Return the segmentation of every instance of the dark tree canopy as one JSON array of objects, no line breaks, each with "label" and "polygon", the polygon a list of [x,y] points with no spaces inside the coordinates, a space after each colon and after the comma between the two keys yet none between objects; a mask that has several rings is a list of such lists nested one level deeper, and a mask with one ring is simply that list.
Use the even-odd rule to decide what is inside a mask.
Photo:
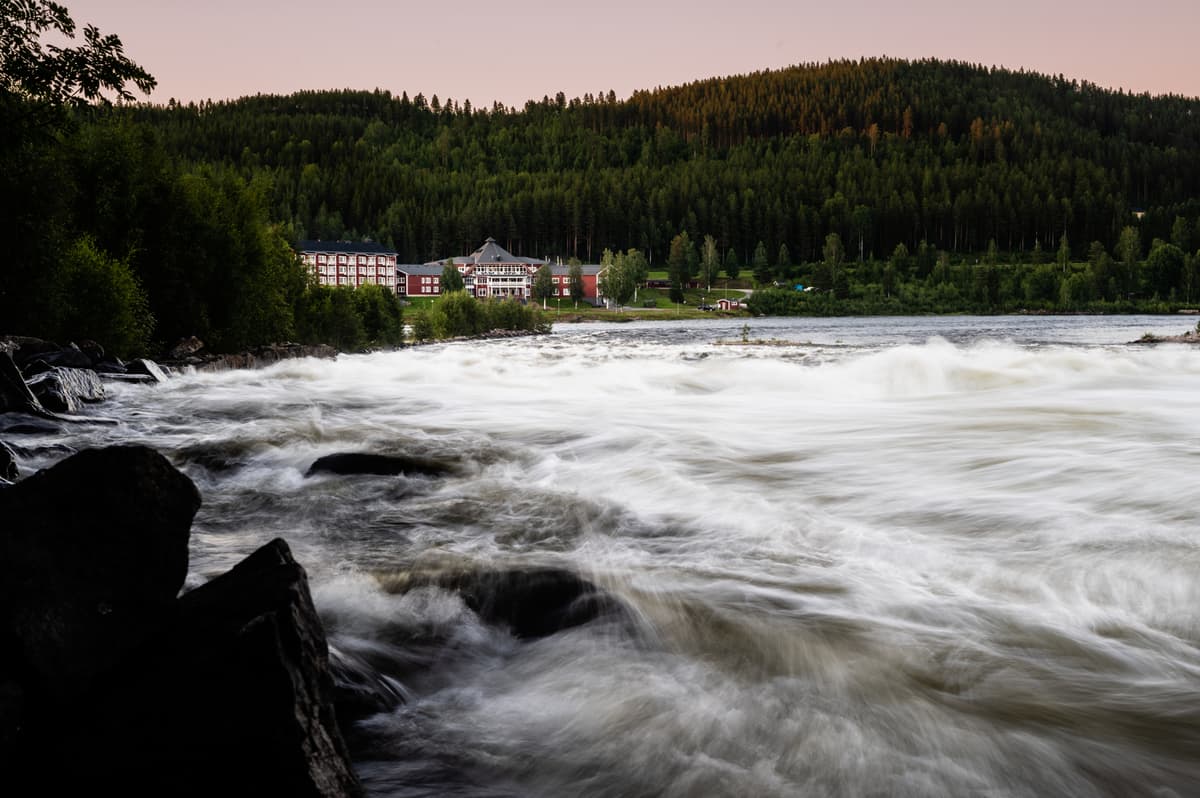
[{"label": "dark tree canopy", "polygon": [[39,101],[56,105],[72,102],[82,103],[108,100],[108,93],[122,100],[134,100],[129,84],[147,95],[157,83],[149,73],[126,57],[121,40],[114,34],[102,35],[95,26],[86,25],[83,30],[83,43],[75,46],[63,46],[43,41],[47,34],[56,34],[73,41],[76,35],[76,25],[65,6],[46,0],[0,0],[0,91],[8,98]]}]

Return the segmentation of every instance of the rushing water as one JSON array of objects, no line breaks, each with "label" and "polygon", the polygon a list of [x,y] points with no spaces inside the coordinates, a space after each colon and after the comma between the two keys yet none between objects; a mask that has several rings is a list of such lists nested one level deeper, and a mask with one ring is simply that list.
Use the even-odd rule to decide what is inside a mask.
[{"label": "rushing water", "polygon": [[[266,540],[282,534],[307,568],[335,649],[365,657],[395,676],[406,703],[362,722],[355,737],[359,772],[372,795],[606,796],[1193,795],[1200,793],[1200,416],[1200,347],[1126,345],[1146,331],[1181,333],[1191,321],[1171,318],[1004,317],[1000,318],[768,320],[646,323],[562,326],[549,336],[286,363],[264,371],[186,376],[162,386],[125,386],[96,413],[122,417],[120,426],[80,429],[72,447],[133,440],[160,448],[197,482],[205,499],[192,538],[192,583],[225,569]],[[548,565],[570,568],[601,585],[629,607],[630,623],[597,621],[529,642],[476,618],[457,595],[431,586],[397,594],[382,586],[415,567],[472,568]],[[339,451],[408,452],[456,463],[458,474],[447,478],[303,476],[315,457]],[[42,466],[64,455],[37,438],[20,441]]]}]

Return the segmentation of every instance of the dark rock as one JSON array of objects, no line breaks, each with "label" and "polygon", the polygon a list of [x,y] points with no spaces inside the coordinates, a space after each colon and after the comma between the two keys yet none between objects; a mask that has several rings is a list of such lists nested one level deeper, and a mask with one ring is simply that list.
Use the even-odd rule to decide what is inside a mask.
[{"label": "dark rock", "polygon": [[0,353],[0,413],[17,412],[44,417],[49,414],[32,393],[26,384],[22,375],[11,356],[6,353]]},{"label": "dark rock", "polygon": [[151,377],[157,382],[166,382],[168,378],[166,374],[160,366],[152,360],[139,358],[132,360],[125,364],[127,373],[145,375]]},{"label": "dark rock", "polygon": [[44,359],[47,355],[61,351],[62,347],[56,343],[34,338],[22,338],[16,348],[11,351],[13,361],[21,368],[36,359]]},{"label": "dark rock", "polygon": [[506,624],[517,638],[539,638],[607,616],[626,619],[630,616],[621,602],[589,581],[568,570],[557,568],[538,568],[527,570],[517,569],[493,571],[414,574],[404,580],[382,586],[392,592],[406,592],[410,589],[430,584],[459,593],[465,604],[486,622]]},{"label": "dark rock", "polygon": [[221,371],[235,369],[248,369],[263,368],[285,360],[312,357],[329,359],[336,358],[337,350],[327,345],[305,345],[288,343],[262,346],[244,352],[224,355],[209,355],[201,358],[194,355],[179,359],[177,363],[191,365],[200,371]]},{"label": "dark rock", "polygon": [[123,361],[119,358],[115,356],[111,356],[96,363],[95,368],[95,372],[103,374],[125,374],[127,370]]},{"label": "dark rock", "polygon": [[112,373],[108,372],[102,374],[105,381],[141,384],[155,383],[160,382],[153,377],[147,374]]},{"label": "dark rock", "polygon": [[227,573],[180,597],[178,623],[164,651],[170,667],[151,668],[167,691],[177,684],[169,712],[141,726],[146,739],[133,739],[136,763],[153,763],[152,770],[170,792],[204,796],[230,794],[306,796],[341,796],[360,791],[336,723],[327,642],[311,599],[304,569],[294,561],[285,542],[277,539],[259,549]]},{"label": "dark rock", "polygon": [[19,477],[19,470],[17,465],[15,452],[5,442],[0,441],[0,477],[11,482],[16,481]]},{"label": "dark rock", "polygon": [[64,429],[62,425],[46,419],[22,414],[11,414],[7,415],[0,415],[0,431],[8,435],[40,435],[61,433]]},{"label": "dark rock", "polygon": [[117,666],[148,639],[171,609],[186,576],[190,522],[201,501],[193,483],[150,448],[131,446],[83,451],[0,492],[0,514],[4,532],[0,536],[0,635],[7,631],[17,642],[13,654],[30,687],[62,700],[87,694],[101,675]]},{"label": "dark rock", "polygon": [[312,464],[306,473],[306,477],[319,473],[330,473],[342,475],[408,475],[441,476],[453,473],[455,468],[447,464],[424,458],[400,455],[384,455],[368,453],[340,453],[321,457]]},{"label": "dark rock", "polygon": [[50,365],[43,359],[39,357],[27,363],[21,369],[21,373],[27,382],[31,377],[53,370],[55,367]]},{"label": "dark rock", "polygon": [[39,358],[46,361],[49,365],[70,368],[90,369],[93,365],[90,357],[79,349],[73,342],[67,347],[54,351],[42,353]]},{"label": "dark rock", "polygon": [[[83,404],[102,401],[105,397],[104,388],[97,374],[89,369],[67,368],[48,366],[49,370],[37,374],[27,380],[27,384],[44,408],[53,412],[70,413],[78,412]],[[40,360],[34,364],[45,362]]]},{"label": "dark rock", "polygon": [[192,337],[180,339],[171,349],[168,353],[168,359],[173,360],[183,360],[192,355],[204,349],[205,345],[197,336],[190,336]]},{"label": "dark rock", "polygon": [[67,794],[351,796],[361,794],[336,723],[327,643],[308,590],[306,575],[282,540],[272,541],[225,574],[177,598],[187,570],[188,527],[200,501],[193,483],[155,452],[140,446],[85,451],[0,492],[0,679],[0,771],[6,795]]},{"label": "dark rock", "polygon": [[96,365],[105,359],[105,351],[100,344],[92,340],[84,340],[77,342],[78,349],[88,358],[91,368],[95,368]]},{"label": "dark rock", "polygon": [[406,701],[404,691],[399,681],[377,669],[375,665],[353,652],[330,648],[331,673],[335,686],[334,698],[338,721],[344,734],[351,731],[353,722],[393,709]]}]

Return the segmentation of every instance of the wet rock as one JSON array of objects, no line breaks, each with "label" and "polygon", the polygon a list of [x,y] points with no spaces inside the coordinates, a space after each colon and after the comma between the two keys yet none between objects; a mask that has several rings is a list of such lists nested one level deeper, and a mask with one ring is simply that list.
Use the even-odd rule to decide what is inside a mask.
[{"label": "wet rock", "polygon": [[[78,412],[84,404],[102,401],[105,397],[105,390],[97,374],[90,369],[68,368],[53,366],[45,366],[46,370],[41,371],[26,381],[30,390],[46,409],[53,412],[70,413]],[[33,364],[45,364],[40,359]]]},{"label": "wet rock", "polygon": [[22,414],[0,415],[0,431],[8,435],[39,435],[56,434],[62,432],[64,428],[62,425],[46,419]]},{"label": "wet rock", "polygon": [[244,352],[206,357],[197,362],[190,358],[186,360],[200,371],[221,371],[233,369],[248,369],[263,368],[285,360],[311,357],[327,359],[337,358],[337,350],[327,345],[307,345],[288,343],[261,346]]},{"label": "wet rock", "polygon": [[88,357],[92,368],[105,359],[105,350],[98,342],[86,339],[77,342],[78,349]]},{"label": "wet rock", "polygon": [[173,360],[184,360],[190,356],[194,355],[204,349],[205,343],[195,336],[190,337],[180,339],[170,350],[167,355],[168,359]]},{"label": "wet rock", "polygon": [[13,654],[34,687],[58,699],[85,694],[100,675],[116,666],[151,635],[174,601],[186,576],[190,522],[201,501],[194,484],[156,452],[145,447],[129,446],[83,451],[0,492],[0,627],[18,642]]},{"label": "wet rock", "polygon": [[12,448],[0,440],[0,478],[13,482],[19,478],[19,473],[16,455]]},{"label": "wet rock", "polygon": [[18,367],[23,369],[27,364],[38,359],[44,359],[51,354],[61,351],[62,347],[56,343],[35,338],[20,338],[17,345],[11,352],[12,358]]},{"label": "wet rock", "polygon": [[18,412],[36,416],[46,416],[48,413],[27,386],[22,375],[12,357],[7,353],[0,353],[0,413]]},{"label": "wet rock", "polygon": [[127,371],[125,363],[118,357],[114,356],[110,356],[101,360],[96,363],[94,368],[97,373],[104,374],[125,374]]},{"label": "wet rock", "polygon": [[330,648],[331,672],[335,686],[334,696],[337,715],[343,734],[352,731],[354,722],[382,712],[391,710],[405,702],[405,694],[400,682],[378,669],[365,658],[353,652]]},{"label": "wet rock", "polygon": [[260,548],[227,573],[180,597],[177,625],[163,655],[167,666],[152,669],[187,688],[175,693],[173,711],[142,728],[148,739],[134,740],[137,763],[154,762],[153,769],[170,792],[178,792],[181,773],[188,773],[186,793],[196,795],[242,794],[249,795],[331,796],[355,795],[359,789],[336,723],[327,642],[310,596],[305,571],[293,558],[285,542],[277,539]]},{"label": "wet rock", "polygon": [[629,613],[620,601],[591,582],[568,570],[557,568],[537,568],[490,571],[413,574],[401,582],[382,585],[390,592],[399,592],[429,584],[459,593],[465,604],[486,622],[505,624],[517,638],[540,638],[607,616],[626,618]]},{"label": "wet rock", "polygon": [[351,796],[361,794],[336,724],[326,640],[311,600],[305,574],[281,539],[267,544],[229,572],[179,597],[187,569],[188,527],[200,501],[194,485],[158,454],[141,446],[84,451],[0,492],[0,770],[4,791],[13,794],[78,794]]},{"label": "wet rock", "polygon": [[93,366],[91,358],[80,350],[78,346],[73,343],[56,351],[43,352],[37,357],[50,365],[68,368],[89,369]]},{"label": "wet rock", "polygon": [[329,473],[341,475],[404,475],[443,476],[454,472],[453,466],[425,458],[401,455],[385,455],[369,453],[339,453],[321,457],[315,461],[306,472],[306,476],[322,473]]},{"label": "wet rock", "polygon": [[153,361],[148,359],[140,358],[130,361],[125,364],[127,374],[148,376],[157,382],[166,382],[168,378],[167,375],[159,365]]}]

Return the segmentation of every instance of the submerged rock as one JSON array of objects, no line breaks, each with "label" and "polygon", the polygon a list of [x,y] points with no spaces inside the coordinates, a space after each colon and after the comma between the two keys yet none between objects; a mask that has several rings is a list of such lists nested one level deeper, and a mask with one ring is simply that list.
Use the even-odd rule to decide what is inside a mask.
[{"label": "submerged rock", "polygon": [[402,579],[385,580],[383,586],[387,591],[401,593],[420,586],[433,585],[458,593],[466,605],[486,622],[506,625],[517,638],[542,638],[607,616],[624,619],[629,617],[624,603],[594,584],[569,570],[558,568],[536,568],[469,572],[416,573],[407,575]]},{"label": "submerged rock", "polygon": [[420,457],[401,455],[385,455],[369,453],[339,453],[321,457],[312,464],[306,472],[306,477],[319,473],[329,473],[341,475],[406,475],[443,476],[454,472],[453,467],[448,464]]}]

